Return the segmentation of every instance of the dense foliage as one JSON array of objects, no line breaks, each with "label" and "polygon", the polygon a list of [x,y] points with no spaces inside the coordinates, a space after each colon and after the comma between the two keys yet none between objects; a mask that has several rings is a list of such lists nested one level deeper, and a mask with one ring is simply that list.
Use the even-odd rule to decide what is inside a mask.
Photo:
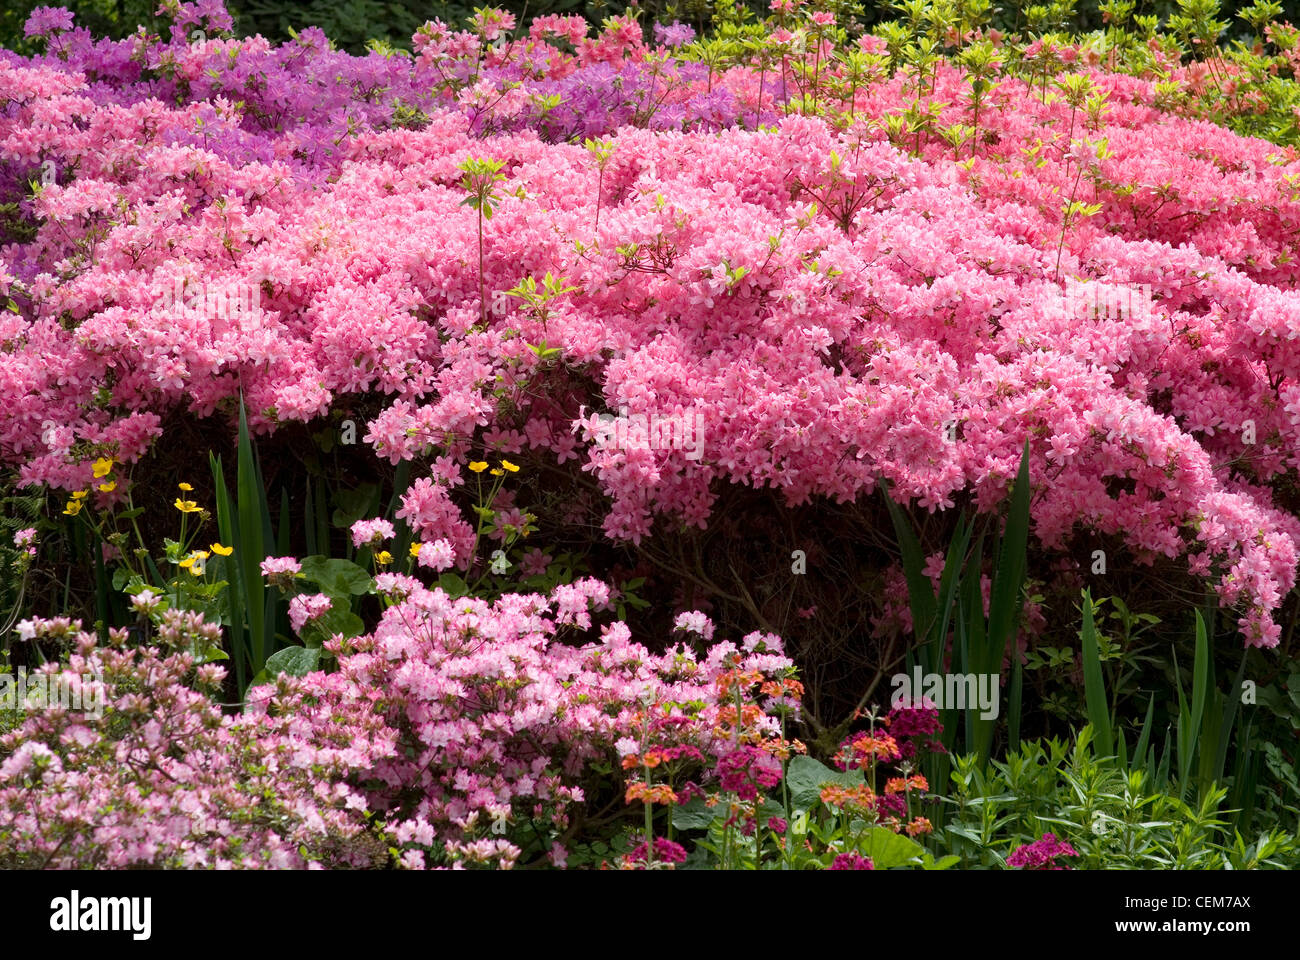
[{"label": "dense foliage", "polygon": [[[1300,32],[1257,3],[1228,32],[1214,3],[1186,0],[1153,18],[1107,3],[1104,25],[1053,7],[1009,23],[976,4],[907,4],[896,19],[854,22],[854,10],[776,0],[761,18],[729,4],[669,21],[476,10],[461,30],[438,19],[413,26],[409,44],[347,53],[315,26],[278,40],[243,35],[239,12],[202,0],[115,39],[96,36],[65,10],[37,8],[22,30],[37,52],[0,51],[0,375],[7,665],[100,678],[108,710],[91,722],[55,709],[0,722],[0,849],[13,865],[567,865],[877,868],[896,866],[1276,865],[1294,861],[1294,637],[1300,520],[1300,291]],[[990,637],[987,666],[1013,689],[1005,729],[928,704],[889,709],[888,679],[901,667],[970,665]],[[1132,843],[1132,795],[1146,791],[1162,817],[1199,816],[1199,833]],[[1072,808],[1070,779],[1089,768],[1097,801]],[[1011,821],[980,800],[978,794],[1022,797]],[[1088,837],[1098,811],[1130,833]]]}]

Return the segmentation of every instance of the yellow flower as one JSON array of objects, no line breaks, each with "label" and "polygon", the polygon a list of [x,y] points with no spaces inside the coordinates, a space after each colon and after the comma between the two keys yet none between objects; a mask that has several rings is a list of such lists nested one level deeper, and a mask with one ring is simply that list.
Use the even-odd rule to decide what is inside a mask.
[{"label": "yellow flower", "polygon": [[71,493],[71,498],[75,501],[80,501],[85,499],[88,495],[88,490],[82,490]]},{"label": "yellow flower", "polygon": [[174,507],[183,513],[190,513],[199,512],[201,508],[199,508],[195,501],[177,499],[174,503]]},{"label": "yellow flower", "polygon": [[501,460],[501,467],[510,472],[518,472],[520,468],[518,466],[507,460]]},{"label": "yellow flower", "polygon": [[470,462],[467,468],[476,473],[480,473],[488,467],[488,463],[479,461],[480,462]]},{"label": "yellow flower", "polygon": [[62,513],[71,516],[76,516],[81,510],[84,504],[82,500],[78,499],[68,500]]},{"label": "yellow flower", "polygon": [[495,468],[489,471],[491,476],[504,476],[504,471],[500,469],[495,469]]},{"label": "yellow flower", "polygon": [[108,493],[116,489],[117,484],[116,481],[111,481],[98,485],[98,489],[102,492]]},{"label": "yellow flower", "polygon": [[211,551],[221,556],[230,556],[233,552],[233,547],[228,547],[218,543],[212,543],[210,546]]},{"label": "yellow flower", "polygon": [[190,492],[194,489],[190,484],[183,482],[178,484],[178,488],[185,492]]},{"label": "yellow flower", "polygon": [[385,566],[391,563],[393,559],[391,554],[387,551],[379,551],[374,557],[376,564],[380,566]]},{"label": "yellow flower", "polygon": [[100,458],[95,461],[93,465],[93,476],[97,479],[101,479],[109,474],[112,470],[114,462],[111,458]]},{"label": "yellow flower", "polygon": [[203,574],[205,567],[205,562],[209,555],[207,551],[194,551],[187,557],[178,564],[181,568],[188,570],[193,576],[199,576]]},{"label": "yellow flower", "polygon": [[418,558],[421,548],[423,544],[418,542],[416,543],[412,543],[410,547],[410,556],[414,558]]}]

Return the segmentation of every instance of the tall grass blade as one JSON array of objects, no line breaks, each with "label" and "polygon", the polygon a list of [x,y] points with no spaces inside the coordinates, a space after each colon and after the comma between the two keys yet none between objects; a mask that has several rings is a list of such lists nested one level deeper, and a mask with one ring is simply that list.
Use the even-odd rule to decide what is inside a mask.
[{"label": "tall grass blade", "polygon": [[247,424],[246,410],[241,396],[237,459],[237,517],[240,545],[240,570],[246,590],[248,623],[251,643],[250,673],[254,676],[261,671],[268,655],[266,610],[267,593],[260,569],[261,562],[266,558],[263,518],[265,511],[265,492],[260,485]]},{"label": "tall grass blade", "polygon": [[237,687],[242,691],[251,675],[248,671],[250,654],[247,628],[243,618],[247,589],[244,579],[240,540],[220,457],[210,453],[209,459],[215,490],[216,517],[220,543],[234,548],[234,554],[225,564],[228,582],[225,594],[229,623],[230,655],[234,663]]},{"label": "tall grass blade", "polygon": [[918,644],[926,642],[935,620],[937,602],[928,577],[923,572],[925,561],[921,545],[901,507],[893,500],[887,482],[882,478],[880,483],[884,500],[891,517],[901,552],[903,569],[907,583],[915,637]]},{"label": "tall grass blade", "polygon": [[1099,756],[1113,756],[1114,743],[1108,703],[1101,663],[1094,617],[1094,604],[1088,589],[1082,591],[1082,604],[1083,622],[1081,631],[1082,661],[1088,719],[1094,729]]},{"label": "tall grass blade", "polygon": [[1146,766],[1146,757],[1149,747],[1154,714],[1155,695],[1153,693],[1149,700],[1146,715],[1140,735],[1134,750],[1131,769],[1135,771],[1140,768]]}]

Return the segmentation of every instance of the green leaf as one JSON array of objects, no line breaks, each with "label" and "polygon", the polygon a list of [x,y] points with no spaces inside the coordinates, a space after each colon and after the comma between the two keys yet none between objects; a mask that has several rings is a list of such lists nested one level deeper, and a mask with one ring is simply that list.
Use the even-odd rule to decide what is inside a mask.
[{"label": "green leaf", "polygon": [[438,581],[438,585],[445,592],[454,598],[458,598],[466,595],[470,592],[469,587],[459,575],[451,572],[446,572],[441,574]]},{"label": "green leaf", "polygon": [[330,559],[323,556],[310,556],[301,561],[303,578],[320,586],[322,592],[332,597],[345,597],[349,595],[363,595],[373,592],[374,580],[364,569],[351,561],[340,559]]},{"label": "green leaf", "polygon": [[244,580],[245,570],[236,527],[236,519],[229,500],[229,494],[220,457],[210,453],[209,460],[215,488],[216,517],[220,542],[236,549],[236,556],[222,561],[230,587],[226,594],[226,613],[231,639],[238,689],[244,691],[251,655],[244,623],[244,608],[247,586]]},{"label": "green leaf", "polygon": [[687,803],[674,806],[672,810],[672,825],[674,829],[679,830],[706,829],[716,816],[714,810],[706,805],[703,797],[696,795]]},{"label": "green leaf", "polygon": [[263,526],[261,522],[266,496],[254,459],[243,398],[241,394],[236,476],[238,549],[242,582],[251,638],[251,672],[258,673],[264,665],[269,645],[266,617],[266,589],[259,566],[266,557]]},{"label": "green leaf", "polygon": [[253,680],[253,685],[272,682],[281,672],[294,676],[303,676],[317,669],[321,652],[319,648],[311,648],[299,646],[291,646],[278,651],[266,660],[265,669]]},{"label": "green leaf", "polygon": [[301,632],[302,641],[309,647],[317,648],[337,634],[341,634],[348,639],[355,638],[365,632],[365,625],[361,618],[349,609],[347,597],[332,597],[332,608],[319,617],[305,624]]},{"label": "green leaf", "polygon": [[884,827],[872,827],[866,830],[859,844],[860,852],[871,859],[873,866],[877,869],[887,869],[912,864],[919,861],[927,852],[924,847],[909,838]]},{"label": "green leaf", "polygon": [[[963,511],[958,520],[957,530],[950,544],[940,582],[938,602],[938,630],[931,633],[936,640],[931,649],[932,654],[927,665],[928,672],[941,672],[942,642],[948,634],[954,600],[958,594],[967,553],[975,524]],[[917,637],[919,642],[929,638]]]},{"label": "green leaf", "polygon": [[[1181,682],[1181,677],[1177,677],[1179,705],[1179,718],[1177,730],[1179,781],[1180,795],[1185,795],[1189,785],[1188,780],[1193,758],[1201,733],[1201,722],[1208,683],[1209,658],[1207,633],[1201,612],[1196,610],[1196,649],[1193,667],[1193,683],[1192,702],[1189,710]],[[1175,653],[1174,662],[1177,671],[1177,659]]]},{"label": "green leaf", "polygon": [[1012,641],[1022,608],[1022,590],[1024,582],[1030,511],[1029,444],[1026,439],[1018,474],[1013,489],[1006,527],[997,552],[996,574],[990,590],[989,641],[997,646],[990,649],[985,672],[998,670],[1008,646]]},{"label": "green leaf", "polygon": [[380,490],[377,484],[366,483],[352,490],[341,490],[334,494],[333,501],[336,508],[333,512],[331,518],[332,525],[337,528],[349,528],[357,521],[374,515],[378,510],[380,498]]},{"label": "green leaf", "polygon": [[1114,744],[1104,680],[1100,662],[1094,616],[1094,605],[1088,589],[1082,592],[1083,623],[1081,633],[1085,696],[1089,721],[1093,727],[1099,756],[1113,756]]},{"label": "green leaf", "polygon": [[1149,700],[1146,715],[1138,741],[1134,749],[1131,770],[1136,771],[1146,766],[1146,757],[1149,747],[1153,716],[1155,695],[1153,693]]},{"label": "green leaf", "polygon": [[1242,660],[1233,682],[1225,699],[1219,744],[1212,776],[1215,782],[1222,782],[1226,763],[1227,750],[1232,739],[1231,734],[1234,724],[1247,663],[1247,654],[1243,653]]},{"label": "green leaf", "polygon": [[922,860],[922,868],[925,870],[946,870],[960,862],[960,857],[956,855],[948,855],[935,862],[933,854],[926,852]]},{"label": "green leaf", "polygon": [[861,786],[864,782],[861,771],[838,772],[810,757],[801,754],[793,757],[788,764],[786,782],[789,788],[792,804],[799,809],[807,809],[819,801],[822,786],[826,784],[835,784],[851,788]]}]

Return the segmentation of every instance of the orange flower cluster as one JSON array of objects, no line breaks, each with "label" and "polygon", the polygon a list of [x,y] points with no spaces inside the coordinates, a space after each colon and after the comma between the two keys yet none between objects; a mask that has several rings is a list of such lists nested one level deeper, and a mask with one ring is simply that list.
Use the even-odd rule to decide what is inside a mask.
[{"label": "orange flower cluster", "polygon": [[649,785],[641,781],[636,781],[629,784],[625,796],[625,802],[630,803],[638,799],[648,804],[653,804],[657,803],[667,805],[677,804],[680,800],[670,785],[666,783]]},{"label": "orange flower cluster", "polygon": [[804,688],[801,682],[793,678],[783,678],[785,679],[772,680],[763,683],[760,689],[764,695],[775,697],[787,696],[801,698],[804,692]]},{"label": "orange flower cluster", "polygon": [[868,784],[864,783],[855,787],[848,787],[837,784],[828,784],[823,787],[820,793],[820,799],[825,804],[847,809],[869,810],[873,808],[875,803],[875,795]]},{"label": "orange flower cluster", "polygon": [[874,736],[862,734],[835,755],[835,759],[851,769],[861,766],[872,758],[878,758],[885,761],[897,759],[901,756],[897,743],[891,735],[883,734]]},{"label": "orange flower cluster", "polygon": [[721,695],[734,695],[735,690],[738,686],[742,692],[746,692],[752,687],[763,682],[763,674],[756,670],[747,671],[736,669],[725,672],[718,676],[715,682],[717,691]]},{"label": "orange flower cluster", "polygon": [[906,831],[909,836],[914,837],[919,835],[932,833],[933,827],[928,818],[918,817],[907,824]]},{"label": "orange flower cluster", "polygon": [[780,738],[773,738],[758,745],[774,757],[783,762],[787,760],[794,754],[807,754],[807,746],[797,739],[788,741]]},{"label": "orange flower cluster", "polygon": [[696,748],[679,746],[673,747],[651,746],[643,756],[628,754],[622,759],[622,766],[625,770],[637,767],[655,768],[663,764],[686,756],[701,759],[701,755]]},{"label": "orange flower cluster", "polygon": [[907,792],[911,790],[918,790],[923,791],[928,790],[928,782],[924,776],[919,774],[904,778],[892,778],[887,781],[885,793],[890,795]]},{"label": "orange flower cluster", "polygon": [[[716,735],[729,739],[735,731],[737,711],[733,703],[718,707],[717,720],[714,731]],[[741,741],[749,739],[745,731],[755,728],[760,720],[764,715],[762,708],[755,704],[742,704],[740,715]]]}]

